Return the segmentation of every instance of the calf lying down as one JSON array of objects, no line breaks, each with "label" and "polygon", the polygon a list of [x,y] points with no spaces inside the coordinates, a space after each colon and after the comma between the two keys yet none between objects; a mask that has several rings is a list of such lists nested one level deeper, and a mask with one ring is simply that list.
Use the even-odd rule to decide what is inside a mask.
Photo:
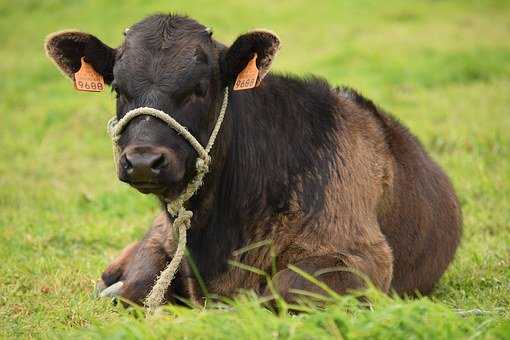
[{"label": "calf lying down", "polygon": [[[448,177],[428,155],[415,137],[397,121],[371,102],[349,88],[333,88],[324,80],[313,76],[302,78],[268,72],[279,47],[279,39],[274,33],[261,30],[242,34],[228,47],[213,38],[211,30],[187,17],[157,14],[130,26],[120,47],[111,48],[90,34],[74,31],[57,32],[46,41],[47,53],[67,76],[73,78],[84,60],[117,94],[117,120],[135,108],[146,106],[163,111],[189,130],[202,145],[206,144],[217,119],[225,88],[230,90],[225,119],[211,153],[210,170],[198,192],[185,204],[193,212],[187,245],[188,253],[166,294],[166,302],[174,302],[176,296],[200,302],[205,293],[196,286],[198,274],[210,294],[230,297],[240,290],[250,289],[262,295],[270,294],[264,277],[230,264],[234,261],[271,273],[276,266],[272,281],[277,292],[288,301],[294,301],[299,290],[322,294],[320,288],[289,268],[293,265],[314,276],[340,294],[363,287],[367,277],[380,291],[411,295],[430,293],[454,256],[461,234],[461,214],[458,201]],[[114,293],[137,303],[141,303],[175,252],[176,244],[171,231],[173,220],[164,207],[181,193],[195,174],[196,151],[173,129],[159,119],[149,116],[137,116],[126,125],[119,140],[118,177],[142,193],[156,195],[164,208],[142,240],[127,246],[102,274],[101,288],[112,286],[104,295]],[[191,271],[190,259],[197,269]]]}]

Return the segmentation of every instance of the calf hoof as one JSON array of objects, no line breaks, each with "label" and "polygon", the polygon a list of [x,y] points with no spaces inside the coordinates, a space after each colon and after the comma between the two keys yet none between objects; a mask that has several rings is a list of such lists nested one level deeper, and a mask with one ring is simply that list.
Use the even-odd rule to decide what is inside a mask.
[{"label": "calf hoof", "polygon": [[121,291],[124,284],[121,280],[109,286],[105,286],[107,285],[102,281],[104,280],[100,280],[96,283],[95,292],[95,296],[99,298],[113,298],[121,296]]},{"label": "calf hoof", "polygon": [[96,284],[94,292],[94,296],[99,299],[104,298],[108,298],[113,299],[115,304],[119,301],[126,307],[132,305],[142,305],[152,286],[152,281],[135,280],[133,281],[128,280],[118,281],[108,286],[107,286],[103,280],[99,280]]}]

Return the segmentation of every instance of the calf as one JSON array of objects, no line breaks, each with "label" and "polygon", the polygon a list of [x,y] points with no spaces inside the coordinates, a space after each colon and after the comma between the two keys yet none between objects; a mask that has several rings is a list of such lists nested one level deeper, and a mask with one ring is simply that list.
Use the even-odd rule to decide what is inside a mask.
[{"label": "calf", "polygon": [[[189,256],[197,266],[194,275],[185,261],[166,295],[169,302],[175,296],[199,299],[203,294],[191,284],[199,273],[208,292],[230,297],[241,289],[250,289],[262,294],[269,293],[264,277],[228,264],[232,260],[269,272],[276,269],[272,278],[276,291],[288,301],[295,301],[297,289],[321,293],[319,288],[289,268],[291,264],[315,276],[340,294],[364,287],[365,281],[356,273],[361,273],[383,292],[393,290],[399,294],[429,294],[454,256],[461,234],[461,214],[458,201],[449,179],[406,128],[371,102],[349,88],[333,88],[323,79],[311,76],[305,78],[267,73],[279,46],[279,39],[268,31],[255,31],[240,35],[229,48],[214,39],[209,29],[188,17],[158,14],[149,17],[130,27],[121,46],[113,49],[88,33],[70,31],[53,34],[46,42],[47,53],[69,78],[79,69],[81,57],[92,66],[116,92],[118,120],[135,107],[148,106],[167,112],[205,145],[217,118],[225,87],[233,88],[238,75],[255,56],[258,71],[257,88],[231,92],[225,120],[211,155],[211,170],[200,189],[186,207],[194,212],[188,235]],[[195,175],[196,152],[186,141],[162,121],[151,116],[138,116],[128,124],[119,141],[118,178],[143,193],[156,195],[163,204],[178,195]],[[148,293],[158,275],[171,258],[176,246],[170,236],[171,218],[163,211],[142,240],[127,247],[102,275],[103,287],[123,281],[119,295],[139,303]]]}]

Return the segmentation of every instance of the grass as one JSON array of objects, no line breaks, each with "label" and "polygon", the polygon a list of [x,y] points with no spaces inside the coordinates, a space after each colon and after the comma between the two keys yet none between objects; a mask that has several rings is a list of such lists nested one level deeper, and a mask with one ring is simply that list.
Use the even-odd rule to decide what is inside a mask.
[{"label": "grass", "polygon": [[[0,260],[0,338],[36,337],[121,338],[328,338],[510,338],[510,38],[510,3],[506,1],[332,1],[316,3],[305,1],[164,1],[82,2],[21,0],[14,2],[0,2]],[[346,84],[357,88],[406,123],[451,177],[461,199],[464,216],[464,238],[455,260],[431,297],[409,300],[389,298],[372,291],[372,308],[361,307],[354,297],[335,298],[332,306],[298,315],[273,314],[260,307],[254,297],[248,294],[226,304],[209,306],[205,310],[170,307],[171,314],[147,320],[90,297],[94,282],[108,263],[126,244],[141,237],[158,208],[156,202],[129,189],[115,180],[110,143],[103,126],[114,111],[112,94],[78,94],[43,55],[42,44],[47,33],[66,28],[76,28],[94,33],[113,46],[119,43],[124,28],[154,11],[175,11],[189,14],[214,28],[216,38],[230,43],[240,32],[263,26],[278,32],[284,45],[273,69],[282,72],[321,74],[334,84]]]}]

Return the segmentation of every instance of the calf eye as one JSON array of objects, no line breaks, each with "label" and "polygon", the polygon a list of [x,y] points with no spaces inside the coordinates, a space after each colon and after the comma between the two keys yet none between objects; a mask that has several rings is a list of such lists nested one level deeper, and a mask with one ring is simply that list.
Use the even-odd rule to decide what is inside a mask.
[{"label": "calf eye", "polygon": [[111,86],[111,91],[114,92],[116,99],[120,98],[118,97],[120,96],[118,87],[114,84],[116,83],[112,83]]},{"label": "calf eye", "polygon": [[203,97],[205,96],[207,92],[207,88],[205,84],[203,82],[199,82],[201,83],[197,84],[194,90],[194,94],[199,97]]},{"label": "calf eye", "polygon": [[125,99],[130,99],[125,91],[121,91],[118,86],[114,83],[111,84],[111,89],[115,94],[116,99],[124,98]]}]

